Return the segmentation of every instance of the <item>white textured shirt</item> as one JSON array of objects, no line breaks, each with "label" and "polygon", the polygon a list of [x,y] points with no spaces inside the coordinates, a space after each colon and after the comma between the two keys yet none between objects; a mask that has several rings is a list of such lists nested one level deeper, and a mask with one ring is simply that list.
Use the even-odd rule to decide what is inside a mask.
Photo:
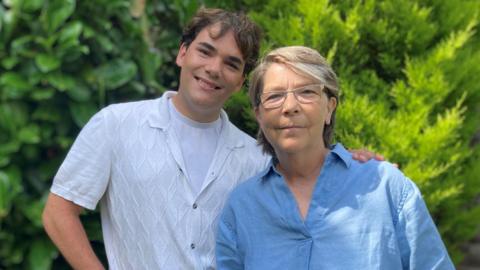
[{"label": "white textured shirt", "polygon": [[225,112],[221,112],[222,129],[214,158],[200,192],[196,195],[184,174],[185,168],[179,144],[173,133],[167,103],[176,92],[167,92],[159,99],[112,105],[105,108],[95,115],[81,131],[54,179],[51,191],[56,194],[85,208],[94,209],[100,201],[103,235],[110,269],[215,269],[215,233],[219,214],[229,193],[237,184],[266,168],[270,158],[262,154],[254,139],[238,129],[229,121]]}]

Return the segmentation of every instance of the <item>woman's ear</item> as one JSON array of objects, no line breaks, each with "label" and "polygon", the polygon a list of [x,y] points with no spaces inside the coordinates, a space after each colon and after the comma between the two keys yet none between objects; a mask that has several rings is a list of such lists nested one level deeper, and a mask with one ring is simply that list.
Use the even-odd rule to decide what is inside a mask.
[{"label": "woman's ear", "polygon": [[330,97],[327,106],[327,111],[328,109],[327,115],[325,120],[325,124],[328,125],[332,124],[331,123],[331,121],[332,115],[337,105],[337,101],[335,97]]},{"label": "woman's ear", "polygon": [[260,118],[261,118],[259,110],[259,108],[257,105],[255,108],[254,106],[255,117],[258,123],[260,123]]}]

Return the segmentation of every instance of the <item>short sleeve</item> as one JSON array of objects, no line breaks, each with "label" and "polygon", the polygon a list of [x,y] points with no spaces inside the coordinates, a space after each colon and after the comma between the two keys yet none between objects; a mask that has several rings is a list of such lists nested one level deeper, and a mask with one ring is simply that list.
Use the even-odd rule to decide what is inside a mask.
[{"label": "short sleeve", "polygon": [[402,200],[399,209],[399,215],[396,229],[399,240],[399,246],[401,250],[402,258],[404,269],[455,269],[439,233],[429,213],[425,203],[418,188],[408,177],[402,193]]},{"label": "short sleeve", "polygon": [[98,202],[102,197],[108,185],[111,168],[111,159],[112,152],[110,138],[111,134],[107,131],[107,124],[105,119],[107,112],[105,108],[92,117],[79,134],[54,178],[53,183],[51,188],[51,192],[63,198],[83,207],[91,210],[95,209]]}]

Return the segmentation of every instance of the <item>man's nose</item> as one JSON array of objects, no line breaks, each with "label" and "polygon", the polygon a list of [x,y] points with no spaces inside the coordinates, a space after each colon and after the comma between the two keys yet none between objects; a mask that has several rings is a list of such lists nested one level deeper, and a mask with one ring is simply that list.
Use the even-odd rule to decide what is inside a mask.
[{"label": "man's nose", "polygon": [[217,78],[219,75],[221,68],[222,63],[221,59],[215,57],[211,59],[210,59],[205,68],[207,74],[215,78]]}]

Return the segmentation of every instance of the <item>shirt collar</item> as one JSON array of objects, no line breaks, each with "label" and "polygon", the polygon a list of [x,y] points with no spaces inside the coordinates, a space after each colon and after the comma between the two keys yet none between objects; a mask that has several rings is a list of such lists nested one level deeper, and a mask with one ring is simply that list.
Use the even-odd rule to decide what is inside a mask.
[{"label": "shirt collar", "polygon": [[[176,95],[178,93],[175,91],[167,91],[159,98],[158,98],[154,104],[155,108],[152,108],[147,116],[148,122],[150,127],[165,130],[169,128],[171,123],[171,119],[169,111],[168,106],[169,99]],[[222,109],[220,113],[220,118],[222,122],[222,130],[220,136],[220,140],[224,139],[223,140],[227,147],[231,148],[235,148],[244,147],[244,141],[239,139],[239,138],[235,133],[235,127],[230,122],[228,116],[224,110]]]},{"label": "shirt collar", "polygon": [[147,116],[148,122],[150,127],[154,128],[165,129],[169,127],[170,121],[170,116],[168,110],[168,100],[176,94],[174,91],[166,91],[161,97],[156,99],[154,104],[154,108],[152,108]]},{"label": "shirt collar", "polygon": [[[350,152],[344,148],[344,146],[340,143],[338,143],[331,146],[331,150],[329,154],[328,154],[324,163],[325,164],[328,162],[336,161],[340,161],[347,169],[350,168],[352,160]],[[259,173],[259,178],[263,178],[269,174],[274,173],[278,175],[281,175],[276,168],[276,164],[273,159],[271,159],[266,169]]]},{"label": "shirt collar", "polygon": [[352,161],[351,153],[347,150],[344,147],[341,143],[338,143],[331,146],[331,151],[330,153],[343,163],[349,169]]}]

